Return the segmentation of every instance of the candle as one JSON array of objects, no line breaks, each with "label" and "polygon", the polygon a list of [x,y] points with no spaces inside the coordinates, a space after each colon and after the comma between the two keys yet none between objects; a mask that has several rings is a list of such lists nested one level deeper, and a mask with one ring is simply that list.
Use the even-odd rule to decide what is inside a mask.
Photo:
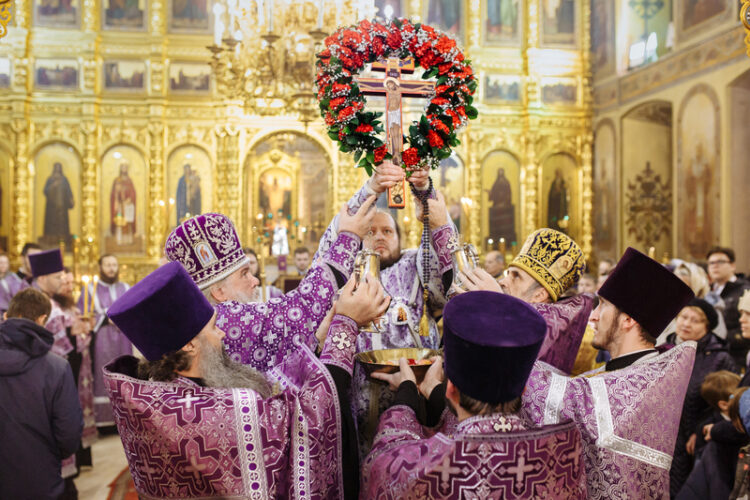
[{"label": "candle", "polygon": [[88,284],[90,279],[88,275],[84,275],[82,278],[83,284],[83,298],[84,296],[83,305],[83,314],[85,318],[88,314],[89,309],[88,305],[89,303]]},{"label": "candle", "polygon": [[93,275],[93,290],[91,294],[91,314],[93,315],[95,311],[95,305],[97,289],[98,282],[99,280],[97,275]]},{"label": "candle", "polygon": [[506,251],[506,242],[504,238],[500,238],[499,243],[499,250],[503,257],[505,257]]},{"label": "candle", "polygon": [[268,9],[268,31],[269,33],[273,31],[273,20],[274,2],[273,0],[269,0]]},{"label": "candle", "polygon": [[650,247],[648,251],[648,255],[651,259],[655,259],[656,253],[656,249],[653,245],[652,247]]}]

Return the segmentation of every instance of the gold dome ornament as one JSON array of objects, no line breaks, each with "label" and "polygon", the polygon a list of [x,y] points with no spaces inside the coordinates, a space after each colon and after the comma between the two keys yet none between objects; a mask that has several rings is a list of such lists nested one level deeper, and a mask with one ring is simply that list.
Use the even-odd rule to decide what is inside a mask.
[{"label": "gold dome ornament", "polygon": [[7,26],[11,18],[11,14],[12,0],[0,0],[0,38],[3,38],[7,33]]}]

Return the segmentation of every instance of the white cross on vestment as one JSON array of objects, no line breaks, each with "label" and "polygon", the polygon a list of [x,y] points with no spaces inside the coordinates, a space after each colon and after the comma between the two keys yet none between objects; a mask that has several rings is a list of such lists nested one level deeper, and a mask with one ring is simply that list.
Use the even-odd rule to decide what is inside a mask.
[{"label": "white cross on vestment", "polygon": [[507,468],[508,472],[515,474],[516,478],[515,477],[518,487],[522,484],[525,474],[525,473],[533,471],[535,467],[530,464],[526,464],[525,454],[524,450],[520,450],[517,465],[512,467]]},{"label": "white cross on vestment", "polygon": [[202,472],[206,468],[206,464],[198,464],[195,455],[191,455],[190,459],[191,465],[186,467],[185,470],[188,472],[192,472],[196,480],[200,478],[199,472]]},{"label": "white cross on vestment", "polygon": [[448,486],[448,481],[451,475],[456,474],[461,472],[461,468],[457,467],[451,467],[450,464],[451,463],[450,456],[445,456],[442,462],[439,466],[435,467],[434,472],[440,472],[441,485],[445,488],[449,487]]},{"label": "white cross on vestment", "polygon": [[509,432],[512,428],[512,424],[505,419],[505,417],[499,417],[497,421],[493,423],[493,429],[497,432]]},{"label": "white cross on vestment", "polygon": [[191,409],[192,407],[192,403],[195,401],[199,401],[201,398],[194,396],[192,392],[188,391],[187,393],[186,391],[186,396],[182,398],[177,400],[178,403],[185,403],[187,407],[187,409]]}]

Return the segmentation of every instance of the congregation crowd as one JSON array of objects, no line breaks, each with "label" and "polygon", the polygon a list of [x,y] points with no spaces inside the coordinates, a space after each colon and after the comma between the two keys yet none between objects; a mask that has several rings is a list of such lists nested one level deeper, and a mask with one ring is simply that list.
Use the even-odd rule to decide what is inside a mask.
[{"label": "congregation crowd", "polygon": [[[287,294],[272,286],[258,287],[261,270],[255,251],[243,247],[233,222],[223,214],[207,213],[184,220],[165,239],[164,264],[131,287],[120,281],[116,255],[99,258],[99,276],[74,298],[74,281],[59,249],[45,250],[31,243],[24,245],[20,270],[12,273],[7,255],[0,255],[0,448],[0,499],[77,499],[74,479],[82,467],[94,464],[90,446],[100,433],[119,433],[139,498],[481,499],[542,498],[569,499],[741,499],[750,496],[750,366],[750,284],[737,269],[732,248],[713,247],[702,262],[677,260],[662,264],[630,247],[618,260],[587,262],[579,245],[567,234],[544,227],[530,234],[512,261],[496,250],[483,255],[483,267],[456,268],[456,254],[464,251],[441,194],[432,188],[426,171],[413,172],[407,180],[427,197],[426,210],[417,202],[417,217],[430,227],[429,241],[415,249],[402,249],[399,228],[390,212],[375,207],[378,196],[404,179],[404,171],[386,160],[332,220],[312,257],[303,249],[294,256],[302,280]],[[373,372],[356,354],[403,348],[432,349],[428,370],[415,370],[406,358],[395,359],[393,370]],[[358,272],[354,263],[363,247],[379,254],[379,278]]]}]

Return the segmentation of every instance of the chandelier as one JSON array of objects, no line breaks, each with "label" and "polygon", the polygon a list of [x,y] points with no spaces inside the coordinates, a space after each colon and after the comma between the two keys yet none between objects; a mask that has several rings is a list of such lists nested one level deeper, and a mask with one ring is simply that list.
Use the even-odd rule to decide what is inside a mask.
[{"label": "chandelier", "polygon": [[319,116],[314,88],[315,74],[315,54],[322,49],[323,40],[338,27],[353,24],[364,18],[372,17],[374,0],[219,0],[214,3],[214,44],[208,47],[212,54],[211,65],[216,79],[218,91],[228,99],[241,100],[247,112],[260,115],[292,115],[307,125]]}]

